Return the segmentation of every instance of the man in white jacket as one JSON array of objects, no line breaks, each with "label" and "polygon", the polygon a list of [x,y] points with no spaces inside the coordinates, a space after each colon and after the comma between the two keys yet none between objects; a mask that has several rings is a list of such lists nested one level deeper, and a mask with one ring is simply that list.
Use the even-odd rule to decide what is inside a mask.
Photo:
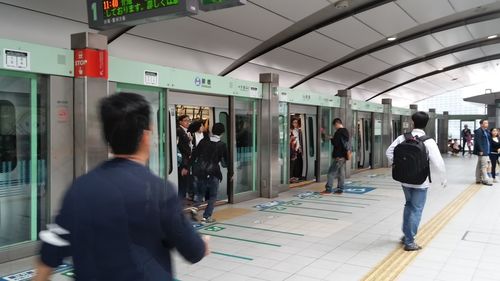
[{"label": "man in white jacket", "polygon": [[[409,251],[414,251],[422,249],[419,245],[415,243],[415,238],[420,222],[427,195],[427,190],[429,186],[429,178],[424,183],[420,185],[401,183],[404,193],[406,201],[404,210],[402,230],[404,234],[401,242],[404,244],[404,250]],[[435,168],[440,175],[442,187],[446,187],[447,182],[445,172],[445,166],[438,147],[434,139],[430,139],[424,142],[430,162]],[[427,113],[423,112],[416,112],[412,117],[414,128],[411,134],[415,137],[420,137],[425,135],[424,129],[429,121],[429,117]],[[394,158],[394,150],[396,146],[405,141],[404,135],[400,135],[389,147],[386,152],[387,157],[391,166]]]}]

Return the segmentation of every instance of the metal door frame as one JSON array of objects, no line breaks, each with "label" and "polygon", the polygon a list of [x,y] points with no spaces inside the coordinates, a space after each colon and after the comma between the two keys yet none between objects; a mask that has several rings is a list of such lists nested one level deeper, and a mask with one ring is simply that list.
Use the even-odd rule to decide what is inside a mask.
[{"label": "metal door frame", "polygon": [[[204,93],[188,92],[167,89],[165,104],[168,109],[167,124],[170,124],[170,130],[166,137],[169,140],[165,142],[166,147],[165,149],[169,165],[167,168],[167,173],[171,174],[173,173],[177,174],[177,162],[172,159],[172,154],[176,149],[173,141],[176,136],[176,132],[177,120],[175,120],[175,105],[181,104],[197,106],[204,106],[216,109],[220,109],[227,108],[229,116],[229,125],[226,129],[228,140],[227,144],[229,156],[229,161],[227,169],[227,176],[234,170],[234,163],[232,155],[234,151],[232,143],[234,139],[233,135],[235,131],[233,125],[234,111],[231,101],[232,97],[228,96],[212,95],[208,95]],[[235,204],[234,186],[232,181],[226,176],[225,180],[227,180],[227,197],[228,203]],[[174,183],[177,189],[177,176],[174,176],[175,180],[171,178],[169,180]],[[215,122],[215,109],[213,113]]]}]

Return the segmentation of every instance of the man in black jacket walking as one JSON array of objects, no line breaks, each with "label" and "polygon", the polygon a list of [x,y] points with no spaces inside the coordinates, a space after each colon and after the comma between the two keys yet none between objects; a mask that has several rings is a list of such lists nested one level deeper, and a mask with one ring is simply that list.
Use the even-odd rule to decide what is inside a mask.
[{"label": "man in black jacket walking", "polygon": [[53,268],[59,266],[65,257],[72,256],[75,268],[76,280],[89,281],[174,281],[170,251],[175,248],[185,259],[192,263],[198,262],[208,253],[207,240],[200,237],[183,215],[178,197],[171,185],[153,174],[146,166],[150,154],[151,128],[151,109],[149,103],[140,95],[129,93],[119,93],[101,100],[100,112],[105,139],[112,149],[113,159],[103,163],[85,175],[76,179],[66,194],[60,211],[53,224],[47,226],[47,230],[40,232],[42,242],[41,253],[35,281],[48,281]]},{"label": "man in black jacket walking", "polygon": [[213,124],[212,133],[213,134],[209,139],[204,137],[193,151],[192,158],[192,172],[197,184],[197,194],[195,200],[198,205],[204,196],[208,198],[208,205],[204,212],[202,222],[209,223],[216,221],[212,218],[215,202],[216,202],[219,185],[223,178],[219,164],[220,162],[223,167],[227,167],[228,159],[228,153],[226,144],[222,142],[220,137],[225,131],[224,125],[220,123]]},{"label": "man in black jacket walking", "polygon": [[338,186],[334,193],[343,194],[343,190],[345,178],[345,166],[347,158],[348,151],[350,150],[349,145],[349,133],[347,129],[343,127],[341,119],[337,118],[333,120],[333,126],[337,129],[331,141],[333,147],[332,158],[332,163],[329,169],[328,174],[327,181],[324,193],[331,193],[334,179],[338,177]]},{"label": "man in black jacket walking", "polygon": [[191,146],[192,140],[191,136],[188,132],[188,128],[191,122],[191,121],[188,115],[181,115],[178,119],[179,126],[176,131],[177,135],[178,173],[178,195],[182,202],[186,197],[187,191],[191,189],[190,187],[192,183],[190,174],[189,169],[190,169],[189,164],[192,149]]}]

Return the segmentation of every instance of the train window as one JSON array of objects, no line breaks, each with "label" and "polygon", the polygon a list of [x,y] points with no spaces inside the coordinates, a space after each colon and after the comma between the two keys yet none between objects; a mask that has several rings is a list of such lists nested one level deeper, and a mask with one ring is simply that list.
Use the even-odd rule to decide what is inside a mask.
[{"label": "train window", "polygon": [[5,100],[0,100],[0,173],[5,173],[10,172],[16,168],[17,164],[17,149],[16,122],[16,118],[15,109],[14,105],[10,102]]},{"label": "train window", "polygon": [[370,146],[370,141],[371,137],[369,124],[369,120],[365,119],[364,122],[365,122],[364,126],[365,132],[364,131],[365,139],[364,137],[365,145],[365,150],[369,151],[371,149]]},{"label": "train window", "polygon": [[314,134],[314,122],[313,117],[308,117],[308,128],[310,128],[310,132],[308,132],[308,136],[309,152],[310,157],[314,157],[315,153],[315,149]]},{"label": "train window", "polygon": [[229,129],[229,122],[228,124],[229,118],[229,114],[226,112],[220,112],[219,115],[219,122],[223,124],[225,128],[226,132],[222,135],[221,141],[222,141],[227,144],[228,143]]}]

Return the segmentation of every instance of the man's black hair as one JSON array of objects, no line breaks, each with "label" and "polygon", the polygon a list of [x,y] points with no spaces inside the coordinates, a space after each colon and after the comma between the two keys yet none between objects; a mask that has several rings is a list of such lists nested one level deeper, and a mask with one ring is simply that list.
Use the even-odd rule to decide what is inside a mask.
[{"label": "man's black hair", "polygon": [[145,130],[150,130],[150,118],[151,110],[149,102],[145,98],[140,95],[132,93],[118,93],[102,99],[100,103],[100,115],[105,139],[110,146],[114,154],[121,154],[128,155],[136,153],[138,149],[140,141]]},{"label": "man's black hair", "polygon": [[335,118],[332,123],[334,125],[336,125],[338,122],[338,124],[342,124],[342,120],[339,118]]},{"label": "man's black hair", "polygon": [[414,113],[412,116],[412,120],[414,124],[414,128],[419,129],[425,129],[429,120],[429,116],[427,113],[421,111]]},{"label": "man's black hair", "polygon": [[221,123],[215,123],[212,128],[212,133],[215,135],[219,136],[225,132],[225,128],[223,124]]},{"label": "man's black hair", "polygon": [[178,118],[178,122],[180,122],[186,118],[189,118],[189,115],[180,115]]},{"label": "man's black hair", "polygon": [[187,130],[190,133],[194,133],[198,131],[203,125],[203,120],[199,119],[195,120],[194,120],[189,126]]},{"label": "man's black hair", "polygon": [[486,119],[481,119],[479,123],[480,123],[481,126],[484,122],[485,121],[489,121]]}]

